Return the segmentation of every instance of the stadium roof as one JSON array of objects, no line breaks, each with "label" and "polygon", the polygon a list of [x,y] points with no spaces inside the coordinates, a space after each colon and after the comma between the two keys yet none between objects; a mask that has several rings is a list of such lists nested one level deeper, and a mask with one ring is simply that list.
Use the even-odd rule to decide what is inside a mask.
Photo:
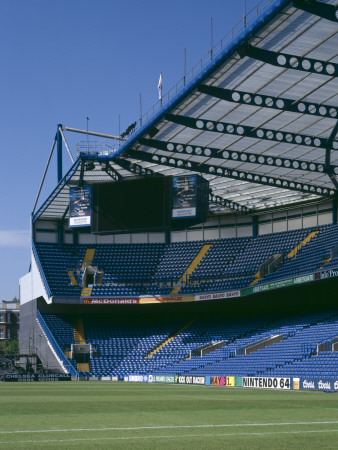
[{"label": "stadium roof", "polygon": [[[338,187],[338,141],[336,137],[338,132],[338,10],[336,1],[296,0],[262,0],[255,10],[257,17],[249,17],[241,30],[234,30],[215,46],[203,60],[176,85],[175,92],[170,92],[153,108],[154,114],[128,137],[118,149],[92,154],[81,153],[68,173],[35,214],[34,218],[63,218],[68,214],[69,187],[97,182],[105,182],[137,174],[147,176],[198,173],[209,180],[212,191],[210,199],[216,209],[230,209],[244,213],[306,201],[336,196]],[[61,126],[61,131],[72,130]]]}]

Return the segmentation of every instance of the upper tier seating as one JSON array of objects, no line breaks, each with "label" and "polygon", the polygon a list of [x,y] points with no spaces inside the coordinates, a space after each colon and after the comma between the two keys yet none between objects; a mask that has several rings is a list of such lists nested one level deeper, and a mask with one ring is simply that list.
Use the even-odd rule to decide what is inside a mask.
[{"label": "upper tier seating", "polygon": [[[208,242],[198,241],[163,244],[131,244],[63,245],[35,243],[35,252],[41,272],[53,296],[80,296],[82,291],[83,267],[86,250],[91,249],[95,250],[94,257],[90,264],[104,274],[100,282],[94,282],[90,296],[123,296],[166,295],[170,294],[179,281],[179,294],[220,291],[244,288],[251,284],[260,266],[273,255],[283,255],[284,261],[273,272],[259,280],[260,283],[286,278],[324,268],[337,267],[338,258],[329,260],[331,250],[338,245],[338,225],[333,225],[262,235],[255,238],[240,238],[213,240]],[[197,256],[205,243],[211,246],[190,275],[182,277],[193,261],[198,261]],[[302,242],[313,231],[318,232],[304,246]],[[298,248],[296,255],[290,255],[291,250]]]}]

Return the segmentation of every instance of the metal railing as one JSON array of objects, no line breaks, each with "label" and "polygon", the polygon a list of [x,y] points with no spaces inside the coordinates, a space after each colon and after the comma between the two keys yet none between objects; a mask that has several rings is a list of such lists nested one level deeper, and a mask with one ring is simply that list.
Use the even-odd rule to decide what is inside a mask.
[{"label": "metal railing", "polygon": [[65,368],[66,368],[73,378],[78,379],[78,373],[77,371],[66,357],[49,329],[40,312],[37,309],[37,319],[45,334],[47,338],[50,342],[54,350],[59,358],[63,363]]}]

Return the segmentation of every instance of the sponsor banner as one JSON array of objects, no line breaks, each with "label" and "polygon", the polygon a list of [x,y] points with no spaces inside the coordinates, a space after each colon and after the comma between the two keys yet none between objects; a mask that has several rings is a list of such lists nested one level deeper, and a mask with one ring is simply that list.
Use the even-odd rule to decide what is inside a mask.
[{"label": "sponsor banner", "polygon": [[71,375],[69,374],[49,374],[45,375],[37,374],[28,375],[14,374],[6,374],[4,377],[4,381],[7,382],[38,382],[61,381],[71,381]]},{"label": "sponsor banner", "polygon": [[177,383],[177,376],[175,375],[149,375],[149,382],[156,383]]},{"label": "sponsor banner", "polygon": [[112,381],[112,378],[109,376],[101,376],[100,379],[100,381]]},{"label": "sponsor banner", "polygon": [[241,296],[262,292],[295,285],[310,282],[315,280],[315,274],[313,273],[288,279],[274,282],[260,285],[252,287],[253,288],[248,288],[241,290]]},{"label": "sponsor banner", "polygon": [[226,377],[226,386],[233,387],[235,386],[235,377],[231,376],[232,377]]},{"label": "sponsor banner", "polygon": [[272,378],[264,377],[242,377],[243,381],[243,387],[263,388],[278,389],[291,389],[290,378],[278,378],[270,377]]},{"label": "sponsor banner", "polygon": [[338,269],[329,269],[331,270],[326,270],[318,272],[315,275],[316,280],[328,279],[329,278],[338,277]]},{"label": "sponsor banner", "polygon": [[226,377],[224,376],[213,376],[211,377],[210,378],[210,384],[213,386],[226,386]]},{"label": "sponsor banner", "polygon": [[70,187],[69,208],[69,227],[74,227],[91,226],[91,186],[86,186],[84,187]]},{"label": "sponsor banner", "polygon": [[156,296],[152,297],[144,297],[139,300],[139,303],[142,304],[162,303],[183,302],[194,301],[194,296],[181,296],[163,297],[159,297]]},{"label": "sponsor banner", "polygon": [[240,292],[239,290],[237,291],[224,292],[218,293],[214,293],[198,295],[195,296],[195,301],[211,300],[220,299],[231,298],[236,297],[240,297]]},{"label": "sponsor banner", "polygon": [[224,376],[211,376],[205,383],[214,386],[233,387],[235,386],[235,377],[231,376],[232,377]]},{"label": "sponsor banner", "polygon": [[201,385],[205,385],[206,379],[206,377],[204,376],[185,376],[181,375],[183,376],[177,376],[177,383],[180,384],[190,384]]},{"label": "sponsor banner", "polygon": [[127,381],[132,382],[142,382],[147,383],[149,380],[149,375],[129,375]]},{"label": "sponsor banner", "polygon": [[235,386],[238,387],[243,387],[243,377],[240,377],[236,376],[235,379]]},{"label": "sponsor banner", "polygon": [[300,388],[300,379],[298,378],[293,378],[293,390],[299,390]]},{"label": "sponsor banner", "polygon": [[136,298],[83,298],[83,304],[95,304],[99,305],[108,304],[138,304],[139,302],[139,298],[134,297]]},{"label": "sponsor banner", "polygon": [[338,379],[336,378],[314,378],[316,379],[308,378],[301,378],[300,381],[300,389],[309,390],[335,391],[338,391]]}]

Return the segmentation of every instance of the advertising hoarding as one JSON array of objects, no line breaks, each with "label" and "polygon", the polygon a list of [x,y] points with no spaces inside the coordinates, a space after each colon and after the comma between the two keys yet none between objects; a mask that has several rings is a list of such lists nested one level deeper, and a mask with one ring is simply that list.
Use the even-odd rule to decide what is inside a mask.
[{"label": "advertising hoarding", "polygon": [[83,187],[70,187],[69,208],[69,227],[76,227],[91,226],[91,186],[85,186]]},{"label": "advertising hoarding", "polygon": [[172,177],[172,219],[185,218],[196,217],[197,195],[197,175],[191,175],[189,176],[176,176]]}]

